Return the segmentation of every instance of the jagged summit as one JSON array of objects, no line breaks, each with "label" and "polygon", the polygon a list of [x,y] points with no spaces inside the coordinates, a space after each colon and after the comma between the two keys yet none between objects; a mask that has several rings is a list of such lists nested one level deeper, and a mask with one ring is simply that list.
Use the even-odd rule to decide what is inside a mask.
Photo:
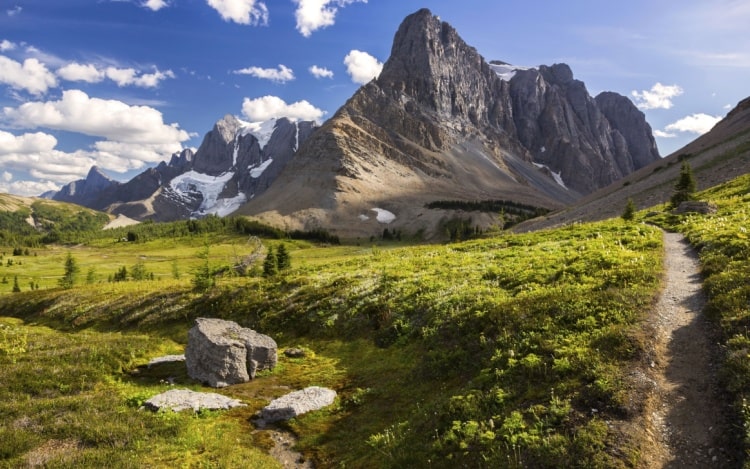
[{"label": "jagged summit", "polygon": [[286,226],[335,229],[346,235],[368,235],[383,229],[372,215],[374,209],[384,209],[393,214],[388,224],[409,230],[434,229],[444,217],[457,216],[423,209],[427,202],[451,199],[473,200],[506,199],[553,209],[569,203],[660,157],[648,142],[654,140],[643,116],[628,99],[601,98],[602,109],[566,64],[531,67],[514,67],[498,62],[491,64],[461,38],[456,30],[424,8],[405,18],[395,34],[391,53],[378,78],[359,89],[335,115],[314,133],[272,187],[240,210]]}]

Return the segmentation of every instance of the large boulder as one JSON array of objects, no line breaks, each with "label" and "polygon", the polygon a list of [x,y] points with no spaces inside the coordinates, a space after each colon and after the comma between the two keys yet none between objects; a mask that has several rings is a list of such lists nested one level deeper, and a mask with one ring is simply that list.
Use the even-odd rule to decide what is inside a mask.
[{"label": "large boulder", "polygon": [[337,393],[330,389],[314,386],[298,391],[293,392],[274,400],[267,406],[262,409],[260,415],[261,419],[267,423],[291,419],[307,412],[323,408],[332,404],[336,397]]},{"label": "large boulder", "polygon": [[208,384],[213,387],[221,387],[246,382],[255,377],[256,372],[274,368],[277,361],[277,344],[271,337],[258,333],[251,329],[241,327],[235,322],[218,319],[198,318],[188,333],[188,342],[185,352],[185,358],[188,374],[192,378]]}]

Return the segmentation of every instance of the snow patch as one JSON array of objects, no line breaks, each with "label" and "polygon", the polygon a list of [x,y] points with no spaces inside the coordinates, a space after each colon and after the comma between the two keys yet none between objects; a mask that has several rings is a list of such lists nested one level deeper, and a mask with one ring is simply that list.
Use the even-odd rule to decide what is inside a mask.
[{"label": "snow patch", "polygon": [[509,64],[490,64],[490,68],[504,81],[510,81],[515,75],[519,71],[523,71],[527,70],[534,69],[534,67],[517,66]]},{"label": "snow patch", "polygon": [[396,219],[396,215],[391,212],[384,209],[378,208],[370,209],[376,212],[377,216],[376,217],[377,221],[380,223],[388,224],[392,222]]},{"label": "snow patch", "polygon": [[257,165],[249,166],[248,169],[252,178],[256,179],[261,176],[261,175],[268,167],[272,162],[274,158],[269,158],[269,159]]},{"label": "snow patch", "polygon": [[548,170],[551,174],[556,183],[564,188],[568,189],[567,188],[561,176],[561,173],[557,173],[552,171],[549,167],[543,164],[533,163],[535,167],[541,168],[539,169],[544,168]]},{"label": "snow patch", "polygon": [[277,120],[275,117],[266,121],[258,122],[250,122],[240,121],[242,127],[239,132],[240,135],[245,136],[249,134],[254,136],[258,140],[260,148],[263,149],[267,144],[271,137],[276,126]]},{"label": "snow patch", "polygon": [[247,199],[243,193],[231,198],[219,198],[219,195],[223,190],[227,182],[231,180],[235,172],[228,172],[218,176],[211,176],[194,171],[190,171],[174,178],[170,182],[171,189],[179,196],[185,200],[192,200],[191,193],[201,192],[203,200],[198,210],[192,214],[198,216],[202,216],[210,214],[215,214],[221,216],[226,216],[239,208]]}]

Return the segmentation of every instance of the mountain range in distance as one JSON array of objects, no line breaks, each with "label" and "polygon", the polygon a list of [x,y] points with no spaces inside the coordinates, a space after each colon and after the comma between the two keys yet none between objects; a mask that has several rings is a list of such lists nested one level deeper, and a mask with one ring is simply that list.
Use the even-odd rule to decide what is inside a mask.
[{"label": "mountain range in distance", "polygon": [[437,236],[442,224],[454,217],[472,218],[472,225],[489,226],[497,223],[497,213],[473,212],[425,208],[436,201],[477,201],[502,200],[549,210],[560,210],[582,201],[601,200],[600,191],[618,186],[618,182],[663,163],[645,117],[628,98],[609,91],[592,97],[566,64],[527,68],[485,59],[461,39],[457,31],[424,8],[405,18],[395,35],[391,53],[379,77],[359,89],[332,117],[321,125],[282,118],[260,123],[246,123],[229,114],[217,122],[196,151],[185,150],[123,184],[111,179],[93,167],[86,178],[69,184],[48,197],[139,220],[171,221],[209,215],[248,215],[284,229],[325,229],[343,237],[369,237],[388,228]]}]

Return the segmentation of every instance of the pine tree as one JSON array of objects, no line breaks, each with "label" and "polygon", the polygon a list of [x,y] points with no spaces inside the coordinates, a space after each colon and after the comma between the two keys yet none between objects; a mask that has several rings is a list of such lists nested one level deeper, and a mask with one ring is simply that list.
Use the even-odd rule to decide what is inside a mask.
[{"label": "pine tree", "polygon": [[70,289],[74,286],[79,270],[80,270],[75,259],[73,257],[71,253],[68,253],[64,265],[64,273],[63,277],[59,280],[59,284],[62,288],[66,289]]},{"label": "pine tree", "polygon": [[276,275],[278,272],[278,262],[275,254],[272,247],[268,247],[268,252],[264,261],[263,266],[263,275],[266,277],[270,277]]},{"label": "pine tree", "polygon": [[280,244],[277,249],[276,257],[278,270],[281,271],[291,268],[291,261],[289,253],[284,244]]},{"label": "pine tree", "polygon": [[691,168],[687,161],[683,161],[679,177],[677,182],[675,185],[675,192],[671,199],[671,204],[673,208],[678,207],[682,202],[694,199],[693,198],[693,194],[696,189],[696,182]]},{"label": "pine tree", "polygon": [[631,198],[629,198],[628,197],[626,206],[622,215],[621,216],[623,220],[627,221],[631,221],[634,219],[635,215],[636,208]]},{"label": "pine tree", "polygon": [[14,276],[14,282],[12,292],[16,293],[21,292],[21,290],[18,281],[18,277],[16,276]]}]

